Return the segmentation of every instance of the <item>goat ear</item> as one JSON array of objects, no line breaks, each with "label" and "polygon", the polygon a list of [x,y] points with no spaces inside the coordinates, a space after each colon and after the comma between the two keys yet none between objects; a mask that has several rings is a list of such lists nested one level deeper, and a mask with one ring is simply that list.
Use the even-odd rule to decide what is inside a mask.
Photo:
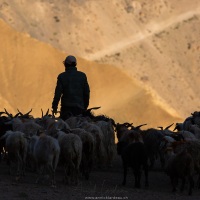
[{"label": "goat ear", "polygon": [[0,116],[5,113],[6,112],[0,112]]},{"label": "goat ear", "polygon": [[162,131],[163,129],[164,128],[160,126],[156,128],[160,128]]}]

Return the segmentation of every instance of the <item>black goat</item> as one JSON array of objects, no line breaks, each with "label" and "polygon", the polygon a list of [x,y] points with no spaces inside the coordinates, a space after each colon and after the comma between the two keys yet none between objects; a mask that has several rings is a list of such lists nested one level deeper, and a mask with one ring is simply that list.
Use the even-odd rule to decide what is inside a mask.
[{"label": "black goat", "polygon": [[124,174],[123,183],[121,184],[125,185],[126,183],[127,169],[130,167],[133,171],[135,179],[135,186],[136,188],[140,188],[141,186],[140,182],[141,180],[141,174],[142,168],[144,169],[145,177],[145,185],[147,188],[149,184],[148,181],[148,170],[147,155],[146,153],[144,144],[141,142],[137,142],[129,144],[125,143],[127,142],[118,142],[117,147],[117,151],[119,155],[121,155],[123,166]]}]

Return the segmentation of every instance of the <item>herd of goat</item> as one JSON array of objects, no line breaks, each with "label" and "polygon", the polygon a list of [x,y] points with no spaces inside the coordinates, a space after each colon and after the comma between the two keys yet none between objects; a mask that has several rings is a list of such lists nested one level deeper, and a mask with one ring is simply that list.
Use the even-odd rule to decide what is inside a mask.
[{"label": "herd of goat", "polygon": [[[156,159],[159,159],[161,168],[170,178],[174,193],[177,189],[179,178],[181,181],[181,192],[187,184],[188,188],[188,194],[191,195],[194,187],[200,188],[200,112],[196,111],[193,113],[181,123],[176,123],[173,131],[169,129],[173,124],[165,128],[161,127],[145,129],[140,129],[147,124],[143,124],[135,127],[132,123],[117,123],[112,119],[103,115],[94,115],[93,110],[99,107],[89,109],[79,116],[71,116],[65,121],[58,117],[52,116],[48,110],[45,115],[42,110],[42,117],[35,118],[30,114],[32,110],[25,114],[19,112],[14,116],[5,109],[0,114],[0,155],[1,162],[6,161],[9,166],[10,175],[14,175],[16,182],[25,174],[25,170],[30,170],[38,173],[36,183],[40,182],[45,174],[49,174],[52,186],[55,186],[56,182],[55,173],[58,165],[61,165],[64,175],[64,184],[78,184],[81,175],[88,181],[92,169],[104,167],[111,167],[116,153],[121,157],[124,175],[122,185],[126,184],[127,169],[132,167],[135,181],[135,187],[141,188],[141,177],[144,171],[145,181],[145,187],[149,186],[148,175],[149,171],[154,168]],[[117,143],[114,142],[117,138]]]}]

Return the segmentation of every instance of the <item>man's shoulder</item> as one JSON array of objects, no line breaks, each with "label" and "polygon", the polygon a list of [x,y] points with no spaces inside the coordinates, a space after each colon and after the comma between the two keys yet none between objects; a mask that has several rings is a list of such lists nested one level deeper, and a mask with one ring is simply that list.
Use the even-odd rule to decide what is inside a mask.
[{"label": "man's shoulder", "polygon": [[65,75],[66,73],[67,72],[63,72],[59,74],[58,77],[59,78]]},{"label": "man's shoulder", "polygon": [[78,71],[76,72],[83,76],[87,76],[86,75],[85,73],[81,71]]}]

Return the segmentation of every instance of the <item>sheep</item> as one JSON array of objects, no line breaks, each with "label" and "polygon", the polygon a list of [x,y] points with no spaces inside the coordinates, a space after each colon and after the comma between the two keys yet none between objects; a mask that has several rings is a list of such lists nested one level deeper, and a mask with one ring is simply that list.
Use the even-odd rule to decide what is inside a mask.
[{"label": "sheep", "polygon": [[17,163],[16,180],[19,180],[20,176],[25,174],[25,166],[26,162],[27,150],[28,145],[27,140],[25,137],[25,134],[19,131],[7,131],[1,138],[1,139],[5,139],[5,149],[8,153],[8,159],[10,167],[10,173],[12,176],[12,168],[15,163]]},{"label": "sheep", "polygon": [[170,156],[169,157],[165,171],[166,173],[170,178],[172,185],[173,189],[171,190],[174,192],[176,192],[176,188],[178,184],[178,179],[180,179],[182,180],[181,189],[181,193],[184,189],[186,179],[187,181],[188,179],[189,185],[188,194],[190,195],[192,194],[192,190],[194,187],[194,182],[193,178],[194,174],[194,161],[191,154],[186,150],[188,149],[184,149],[184,150],[178,153],[179,154],[174,154],[172,151]]},{"label": "sheep", "polygon": [[135,186],[136,188],[140,188],[141,187],[140,182],[141,176],[141,172],[142,168],[144,169],[145,177],[145,186],[147,187],[149,186],[148,177],[148,167],[146,150],[143,142],[134,142],[129,144],[125,142],[120,141],[117,143],[118,149],[118,154],[121,155],[124,173],[124,177],[123,180],[122,185],[125,185],[126,184],[126,180],[127,172],[128,167],[132,168],[134,174],[135,180]]},{"label": "sheep", "polygon": [[[55,171],[57,167],[58,162],[60,153],[60,147],[58,141],[54,138],[45,134],[46,133],[42,133],[39,137],[34,146],[33,154],[35,159],[38,172],[38,176],[36,180],[36,183],[38,183],[42,174],[44,174],[44,172],[46,169],[48,173],[49,172],[51,176],[51,186],[54,187],[55,187],[56,184],[55,179]],[[42,169],[43,167],[43,171]]]},{"label": "sheep", "polygon": [[64,167],[65,175],[64,179],[65,183],[70,184],[70,183],[73,184],[77,185],[78,184],[79,168],[81,163],[82,155],[82,142],[79,136],[72,133],[70,133],[66,134],[66,133],[62,131],[58,131],[57,134],[57,139],[59,143],[61,151],[60,156],[61,161],[64,163]]}]

